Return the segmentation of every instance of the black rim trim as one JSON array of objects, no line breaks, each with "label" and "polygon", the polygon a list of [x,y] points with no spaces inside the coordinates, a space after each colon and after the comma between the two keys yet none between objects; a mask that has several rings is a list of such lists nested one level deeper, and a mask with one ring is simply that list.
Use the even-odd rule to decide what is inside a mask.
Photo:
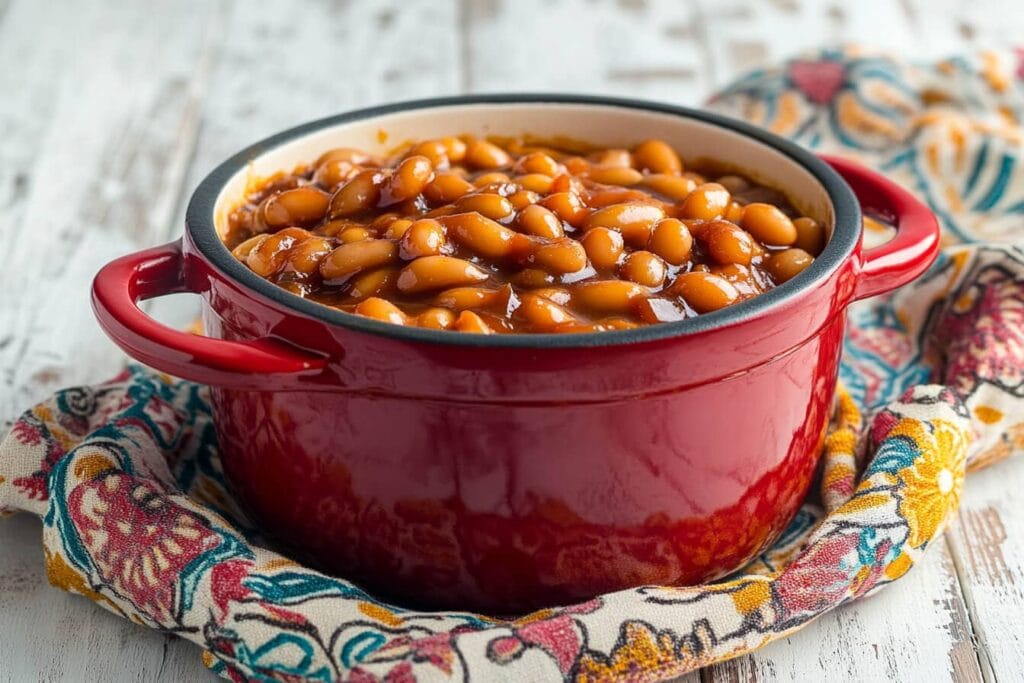
[{"label": "black rim trim", "polygon": [[[820,158],[794,143],[742,121],[696,109],[635,99],[580,95],[510,93],[446,97],[408,101],[362,109],[313,121],[271,136],[235,154],[205,177],[193,194],[186,210],[186,229],[200,252],[217,268],[235,282],[277,304],[323,322],[366,333],[411,341],[474,347],[567,348],[635,344],[700,333],[741,323],[782,305],[828,278],[852,252],[860,238],[861,214],[859,204],[843,178]],[[233,175],[259,155],[322,128],[405,111],[452,106],[485,104],[580,104],[635,109],[693,119],[733,131],[770,146],[805,168],[822,184],[833,203],[835,230],[824,251],[808,269],[792,280],[754,298],[720,310],[678,322],[649,325],[627,330],[572,334],[516,334],[474,335],[393,325],[340,311],[294,295],[252,272],[233,257],[217,235],[213,219],[215,202],[222,188]]]}]

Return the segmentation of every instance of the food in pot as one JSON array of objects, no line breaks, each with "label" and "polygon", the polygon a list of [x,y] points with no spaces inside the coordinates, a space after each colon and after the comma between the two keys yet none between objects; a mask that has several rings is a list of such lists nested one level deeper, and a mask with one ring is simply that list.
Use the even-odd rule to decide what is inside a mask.
[{"label": "food in pot", "polygon": [[538,145],[521,139],[489,140],[464,136],[412,142],[386,160],[348,147],[327,151],[311,165],[263,181],[230,214],[224,241],[236,257],[254,272],[295,294],[347,312],[399,325],[475,333],[560,333],[614,330],[679,320],[724,308],[762,293],[804,271],[825,246],[826,230],[816,219],[798,215],[785,196],[732,171],[721,174],[708,165],[688,167],[672,147],[660,140],[646,140],[632,149],[588,148],[571,143]]}]

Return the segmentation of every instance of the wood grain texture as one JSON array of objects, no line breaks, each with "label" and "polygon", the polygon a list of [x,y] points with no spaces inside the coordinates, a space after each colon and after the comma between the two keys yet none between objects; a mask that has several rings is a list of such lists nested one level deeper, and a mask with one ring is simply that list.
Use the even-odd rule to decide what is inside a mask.
[{"label": "wood grain texture", "polygon": [[1019,492],[1024,489],[1024,463],[1018,459],[999,463],[986,470],[972,474],[966,484],[957,525],[946,533],[968,607],[974,623],[974,632],[984,659],[982,663],[989,671],[991,680],[1019,680],[1024,669],[1024,524],[1024,506],[1020,505]]},{"label": "wood grain texture", "polygon": [[971,632],[955,572],[947,554],[935,549],[926,556],[925,561],[899,583],[868,599],[825,614],[812,625],[749,656],[716,665],[702,672],[704,682],[785,680],[902,681],[941,681],[946,680],[981,681],[981,673],[971,640]]},{"label": "wood grain texture", "polygon": [[[22,409],[61,386],[105,379],[125,361],[94,324],[87,302],[88,284],[95,270],[112,257],[178,235],[189,191],[216,163],[253,141],[289,126],[348,109],[389,101],[472,91],[525,90],[595,92],[694,104],[740,73],[802,50],[848,42],[871,44],[917,60],[1007,44],[1024,31],[1018,0],[865,0],[857,3],[803,0],[305,0],[295,3],[235,0],[174,2],[0,0],[0,246],[9,264],[0,273],[0,428]],[[1024,668],[1020,630],[1024,601],[1024,511],[1007,493],[1024,485],[1022,463],[1010,462],[970,477],[959,524],[910,576],[878,597],[830,613],[810,627],[753,655],[681,678],[688,683],[730,680],[1014,680]],[[208,677],[193,645],[135,627],[78,598],[51,589],[43,578],[38,523],[26,517],[0,521],[0,681],[80,679],[177,681]],[[158,315],[184,321],[193,304],[156,305]]]},{"label": "wood grain texture", "polygon": [[[0,348],[0,414],[7,420],[27,405],[65,384],[96,380],[114,372],[123,362],[93,320],[88,301],[88,285],[95,271],[114,256],[167,239],[172,210],[177,204],[186,150],[193,143],[197,105],[191,78],[202,61],[213,5],[195,1],[190,7],[174,3],[70,4],[63,13],[48,11],[44,3],[15,2],[0,28],[0,73],[26,81],[19,87],[3,88],[16,96],[3,99],[4,129],[16,131],[5,154],[0,185],[7,188],[8,200],[0,204],[0,222],[7,261],[19,265],[0,272],[0,292],[18,292],[18,296],[5,296],[0,304],[0,328],[10,340]],[[45,281],[46,287],[25,286]]]}]

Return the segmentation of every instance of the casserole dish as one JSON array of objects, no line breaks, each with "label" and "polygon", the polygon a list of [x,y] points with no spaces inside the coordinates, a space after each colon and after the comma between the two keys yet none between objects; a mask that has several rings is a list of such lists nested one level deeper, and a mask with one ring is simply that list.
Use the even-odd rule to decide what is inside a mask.
[{"label": "casserole dish", "polygon": [[[204,178],[189,202],[184,236],[176,242],[126,256],[105,266],[94,281],[93,304],[103,329],[131,356],[171,375],[208,384],[225,476],[239,500],[257,523],[300,555],[381,595],[408,604],[507,613],[565,602],[639,584],[686,584],[710,580],[739,568],[779,535],[798,509],[812,481],[832,406],[847,306],[854,300],[890,290],[922,274],[937,254],[938,226],[928,209],[892,182],[844,160],[822,159],[765,131],[711,114],[667,105],[606,98],[542,95],[492,95],[409,102],[344,114],[286,131],[244,150]],[[828,226],[830,238],[822,254],[800,275],[754,298],[696,318],[626,330],[567,335],[542,334],[476,335],[398,326],[337,311],[293,295],[253,273],[232,257],[220,239],[229,211],[254,181],[340,146],[382,151],[399,141],[451,134],[564,136],[609,145],[629,145],[644,137],[661,137],[687,158],[713,158],[785,193],[800,212]],[[140,311],[138,301],[174,292],[200,294],[206,337],[166,328]],[[885,218],[897,228],[892,241],[867,251],[861,247],[862,209]]]}]

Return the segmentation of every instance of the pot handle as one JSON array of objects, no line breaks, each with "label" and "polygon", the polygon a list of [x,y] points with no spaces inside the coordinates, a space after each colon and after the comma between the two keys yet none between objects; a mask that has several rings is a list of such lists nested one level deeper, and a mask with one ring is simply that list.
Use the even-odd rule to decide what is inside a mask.
[{"label": "pot handle", "polygon": [[936,217],[928,207],[909,192],[882,175],[841,157],[823,154],[821,158],[831,165],[851,187],[860,202],[862,211],[874,212],[892,219],[897,234],[886,243],[864,251],[861,258],[861,269],[853,298],[861,299],[890,291],[910,282],[927,270],[938,254],[939,242],[939,227]]},{"label": "pot handle", "polygon": [[132,357],[159,370],[181,378],[219,386],[252,387],[255,374],[264,378],[316,373],[326,367],[326,359],[269,338],[246,341],[230,341],[205,337],[174,329],[156,321],[138,307],[139,301],[174,293],[198,292],[189,286],[184,275],[182,245],[180,240],[117,258],[102,268],[95,277],[92,289],[92,305],[99,324],[117,345]]}]

